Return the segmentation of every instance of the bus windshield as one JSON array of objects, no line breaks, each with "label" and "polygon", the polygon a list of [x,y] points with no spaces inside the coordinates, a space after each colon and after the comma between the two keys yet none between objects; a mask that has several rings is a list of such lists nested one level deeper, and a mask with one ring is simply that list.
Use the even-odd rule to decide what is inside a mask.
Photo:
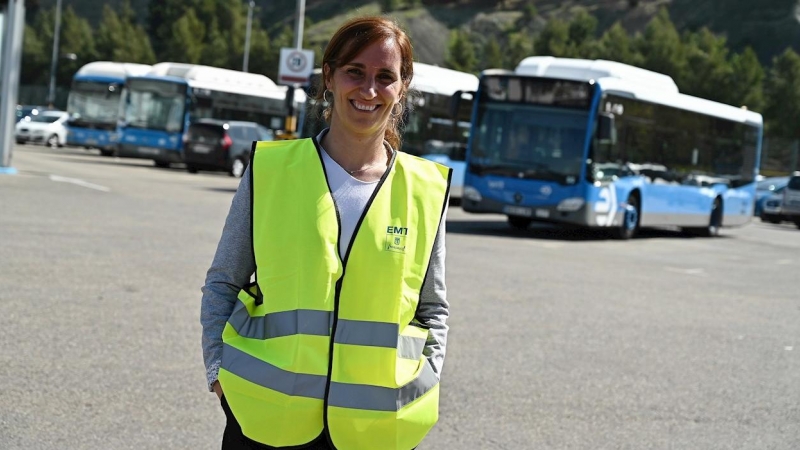
[{"label": "bus windshield", "polygon": [[478,174],[491,174],[521,178],[549,180],[565,184],[573,184],[577,182],[582,167],[588,117],[588,111],[552,108],[530,105],[499,103],[487,103],[479,108],[470,157],[470,170]]},{"label": "bus windshield", "polygon": [[128,127],[173,132],[181,132],[183,124],[186,102],[186,85],[169,81],[141,79],[128,80],[127,87],[127,97],[123,112],[123,119]]},{"label": "bus windshield", "polygon": [[116,123],[121,92],[120,86],[115,83],[84,81],[74,81],[68,99],[67,110],[75,122],[112,125]]}]

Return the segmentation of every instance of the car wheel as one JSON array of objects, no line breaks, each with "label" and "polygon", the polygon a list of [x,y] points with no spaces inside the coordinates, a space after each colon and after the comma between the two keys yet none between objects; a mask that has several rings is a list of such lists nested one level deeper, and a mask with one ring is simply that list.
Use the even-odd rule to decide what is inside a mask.
[{"label": "car wheel", "polygon": [[198,173],[198,169],[196,166],[187,164],[186,169],[187,167],[187,172],[191,174],[196,174]]},{"label": "car wheel", "polygon": [[514,216],[508,216],[508,223],[512,228],[520,230],[524,230],[528,228],[532,221],[532,220],[524,217]]},{"label": "car wheel", "polygon": [[238,178],[242,177],[246,168],[246,164],[243,158],[241,157],[235,159],[231,164],[231,168],[228,175]]},{"label": "car wheel", "polygon": [[59,147],[59,140],[58,135],[54,134],[47,138],[46,145],[51,148],[55,149]]},{"label": "car wheel", "polygon": [[23,145],[26,143],[24,142],[26,141],[17,139],[16,142],[19,145]]},{"label": "car wheel", "polygon": [[637,195],[630,195],[627,202],[621,225],[616,229],[615,238],[623,240],[627,240],[633,237],[637,232],[639,227],[640,215],[639,200]]},{"label": "car wheel", "polygon": [[795,224],[799,230],[800,228],[800,221],[796,221],[798,222],[795,222]]}]

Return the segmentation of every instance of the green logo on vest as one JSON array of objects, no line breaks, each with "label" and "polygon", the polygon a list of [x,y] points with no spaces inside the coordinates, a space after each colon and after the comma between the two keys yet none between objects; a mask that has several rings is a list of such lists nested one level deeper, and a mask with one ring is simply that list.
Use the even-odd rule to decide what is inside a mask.
[{"label": "green logo on vest", "polygon": [[408,228],[404,227],[387,226],[387,233],[385,245],[385,250],[398,253],[405,253],[406,245],[406,240],[408,233]]}]

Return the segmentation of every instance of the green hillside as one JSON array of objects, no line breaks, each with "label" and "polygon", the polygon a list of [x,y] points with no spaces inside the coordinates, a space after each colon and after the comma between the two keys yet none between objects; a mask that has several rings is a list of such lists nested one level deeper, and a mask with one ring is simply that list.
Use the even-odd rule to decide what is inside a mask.
[{"label": "green hillside", "polygon": [[[421,0],[421,7],[413,9],[402,9],[407,4],[416,3],[409,1],[394,1],[401,9],[390,13],[407,27],[414,40],[416,52],[421,61],[442,64],[447,40],[451,29],[478,30],[482,33],[495,33],[514,26],[528,3],[534,4],[539,14],[532,30],[541,30],[549,18],[569,19],[577,8],[583,8],[598,19],[597,33],[601,33],[619,21],[624,29],[632,33],[642,30],[662,6],[667,7],[671,17],[679,31],[695,31],[705,26],[714,32],[726,36],[730,49],[737,52],[748,46],[754,48],[762,64],[769,64],[773,57],[790,47],[800,51],[800,24],[797,19],[796,2],[792,0],[535,0],[511,0],[497,1],[475,0]],[[345,17],[381,12],[381,2],[358,0],[351,1],[307,0],[305,13],[312,23],[306,31],[310,48],[324,46],[327,37]],[[263,28],[274,35],[283,25],[292,25],[296,0],[256,0],[260,21]],[[118,9],[125,0],[63,0],[64,7],[71,6],[79,16],[86,18],[93,25],[98,25],[102,16],[102,3]],[[32,23],[39,10],[54,7],[56,0],[28,0],[28,22]],[[146,24],[150,0],[128,0],[140,23]],[[194,0],[186,0],[187,6],[198,2]]]}]

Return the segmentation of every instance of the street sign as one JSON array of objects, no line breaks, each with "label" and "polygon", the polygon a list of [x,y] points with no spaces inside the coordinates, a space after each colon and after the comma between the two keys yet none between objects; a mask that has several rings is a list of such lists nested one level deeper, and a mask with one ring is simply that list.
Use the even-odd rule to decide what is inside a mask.
[{"label": "street sign", "polygon": [[313,70],[314,60],[314,52],[311,50],[299,50],[295,48],[281,48],[278,82],[279,84],[292,85],[307,85],[311,74]]}]

